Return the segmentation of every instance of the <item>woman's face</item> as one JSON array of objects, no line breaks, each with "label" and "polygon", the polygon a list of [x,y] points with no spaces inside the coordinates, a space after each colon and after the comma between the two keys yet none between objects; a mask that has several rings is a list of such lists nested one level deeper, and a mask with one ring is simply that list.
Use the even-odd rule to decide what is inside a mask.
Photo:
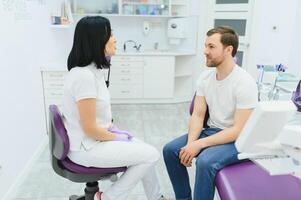
[{"label": "woman's face", "polygon": [[116,42],[117,42],[113,34],[112,33],[108,41],[105,46],[105,55],[107,56],[111,56],[115,55],[116,51]]}]

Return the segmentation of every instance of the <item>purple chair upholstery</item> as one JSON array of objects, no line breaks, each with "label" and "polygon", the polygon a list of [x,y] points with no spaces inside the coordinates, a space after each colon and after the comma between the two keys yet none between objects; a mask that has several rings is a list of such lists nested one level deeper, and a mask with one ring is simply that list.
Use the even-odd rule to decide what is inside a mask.
[{"label": "purple chair upholstery", "polygon": [[215,181],[216,187],[220,196],[222,200],[301,200],[301,181],[297,178],[293,176],[289,175],[270,176],[270,175],[251,161],[247,161],[242,163],[229,166],[219,171],[216,177]]},{"label": "purple chair upholstery", "polygon": [[49,108],[50,129],[49,132],[49,145],[51,157],[52,166],[55,172],[59,175],[74,182],[86,183],[85,195],[81,196],[76,196],[74,195],[69,197],[70,200],[84,199],[85,200],[93,200],[94,194],[99,191],[98,184],[98,180],[104,179],[111,178],[119,172],[124,172],[126,169],[126,167],[111,168],[103,168],[87,167],[79,165],[71,161],[67,156],[70,147],[69,143],[69,139],[63,122],[62,117],[57,106],[55,105],[50,105]]}]

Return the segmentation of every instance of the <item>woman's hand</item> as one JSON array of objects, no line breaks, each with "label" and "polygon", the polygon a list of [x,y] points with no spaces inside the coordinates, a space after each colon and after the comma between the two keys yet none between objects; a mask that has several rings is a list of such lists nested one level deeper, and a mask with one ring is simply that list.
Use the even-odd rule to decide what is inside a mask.
[{"label": "woman's hand", "polygon": [[118,127],[113,125],[112,127],[108,128],[108,132],[109,131],[116,134],[122,134],[127,135],[129,139],[132,139],[134,137],[132,133],[124,130],[120,130]]},{"label": "woman's hand", "polygon": [[131,140],[131,138],[129,138],[129,136],[125,134],[115,134],[116,136],[114,140],[115,141],[123,141],[127,142]]}]

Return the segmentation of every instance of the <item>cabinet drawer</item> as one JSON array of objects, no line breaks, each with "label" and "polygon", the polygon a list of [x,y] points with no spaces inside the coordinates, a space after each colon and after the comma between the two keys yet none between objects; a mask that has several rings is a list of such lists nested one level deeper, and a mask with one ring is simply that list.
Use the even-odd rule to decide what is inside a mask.
[{"label": "cabinet drawer", "polygon": [[46,89],[45,88],[44,93],[46,99],[51,98],[57,98],[61,99],[63,95],[63,89]]},{"label": "cabinet drawer", "polygon": [[52,80],[54,81],[50,80],[44,80],[43,85],[45,89],[49,89],[58,88],[62,89],[64,85],[64,80]]},{"label": "cabinet drawer", "polygon": [[112,69],[119,68],[140,68],[142,69],[144,65],[144,62],[114,62],[116,63],[112,63]]},{"label": "cabinet drawer", "polygon": [[129,86],[117,85],[112,85],[111,87],[110,85],[110,89],[111,97],[114,98],[142,98],[143,96],[143,86],[133,86],[127,85]]},{"label": "cabinet drawer", "polygon": [[111,62],[112,64],[116,62],[129,62],[127,61],[134,62],[143,62],[144,58],[143,60],[143,57],[139,56],[138,57],[132,56],[113,56]]},{"label": "cabinet drawer", "polygon": [[111,81],[111,83],[116,85],[117,84],[123,85],[124,84],[136,84],[143,85],[143,76],[141,75],[130,74],[126,75],[121,75],[120,74],[112,76]]},{"label": "cabinet drawer", "polygon": [[44,71],[42,72],[43,80],[64,80],[67,72],[63,71]]},{"label": "cabinet drawer", "polygon": [[131,68],[128,67],[124,68],[116,68],[112,69],[112,75],[113,73],[112,78],[115,75],[122,75],[137,74],[143,74],[143,68]]}]

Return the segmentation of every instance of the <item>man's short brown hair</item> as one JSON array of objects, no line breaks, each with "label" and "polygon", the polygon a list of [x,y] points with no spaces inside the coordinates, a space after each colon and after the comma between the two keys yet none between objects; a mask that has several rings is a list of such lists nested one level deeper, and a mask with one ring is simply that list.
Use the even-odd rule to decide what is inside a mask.
[{"label": "man's short brown hair", "polygon": [[223,45],[224,46],[232,46],[233,48],[232,55],[233,57],[236,55],[238,47],[239,41],[238,36],[234,30],[231,27],[227,26],[221,26],[211,29],[207,32],[207,36],[210,36],[216,33],[222,34],[221,35],[221,42]]}]

